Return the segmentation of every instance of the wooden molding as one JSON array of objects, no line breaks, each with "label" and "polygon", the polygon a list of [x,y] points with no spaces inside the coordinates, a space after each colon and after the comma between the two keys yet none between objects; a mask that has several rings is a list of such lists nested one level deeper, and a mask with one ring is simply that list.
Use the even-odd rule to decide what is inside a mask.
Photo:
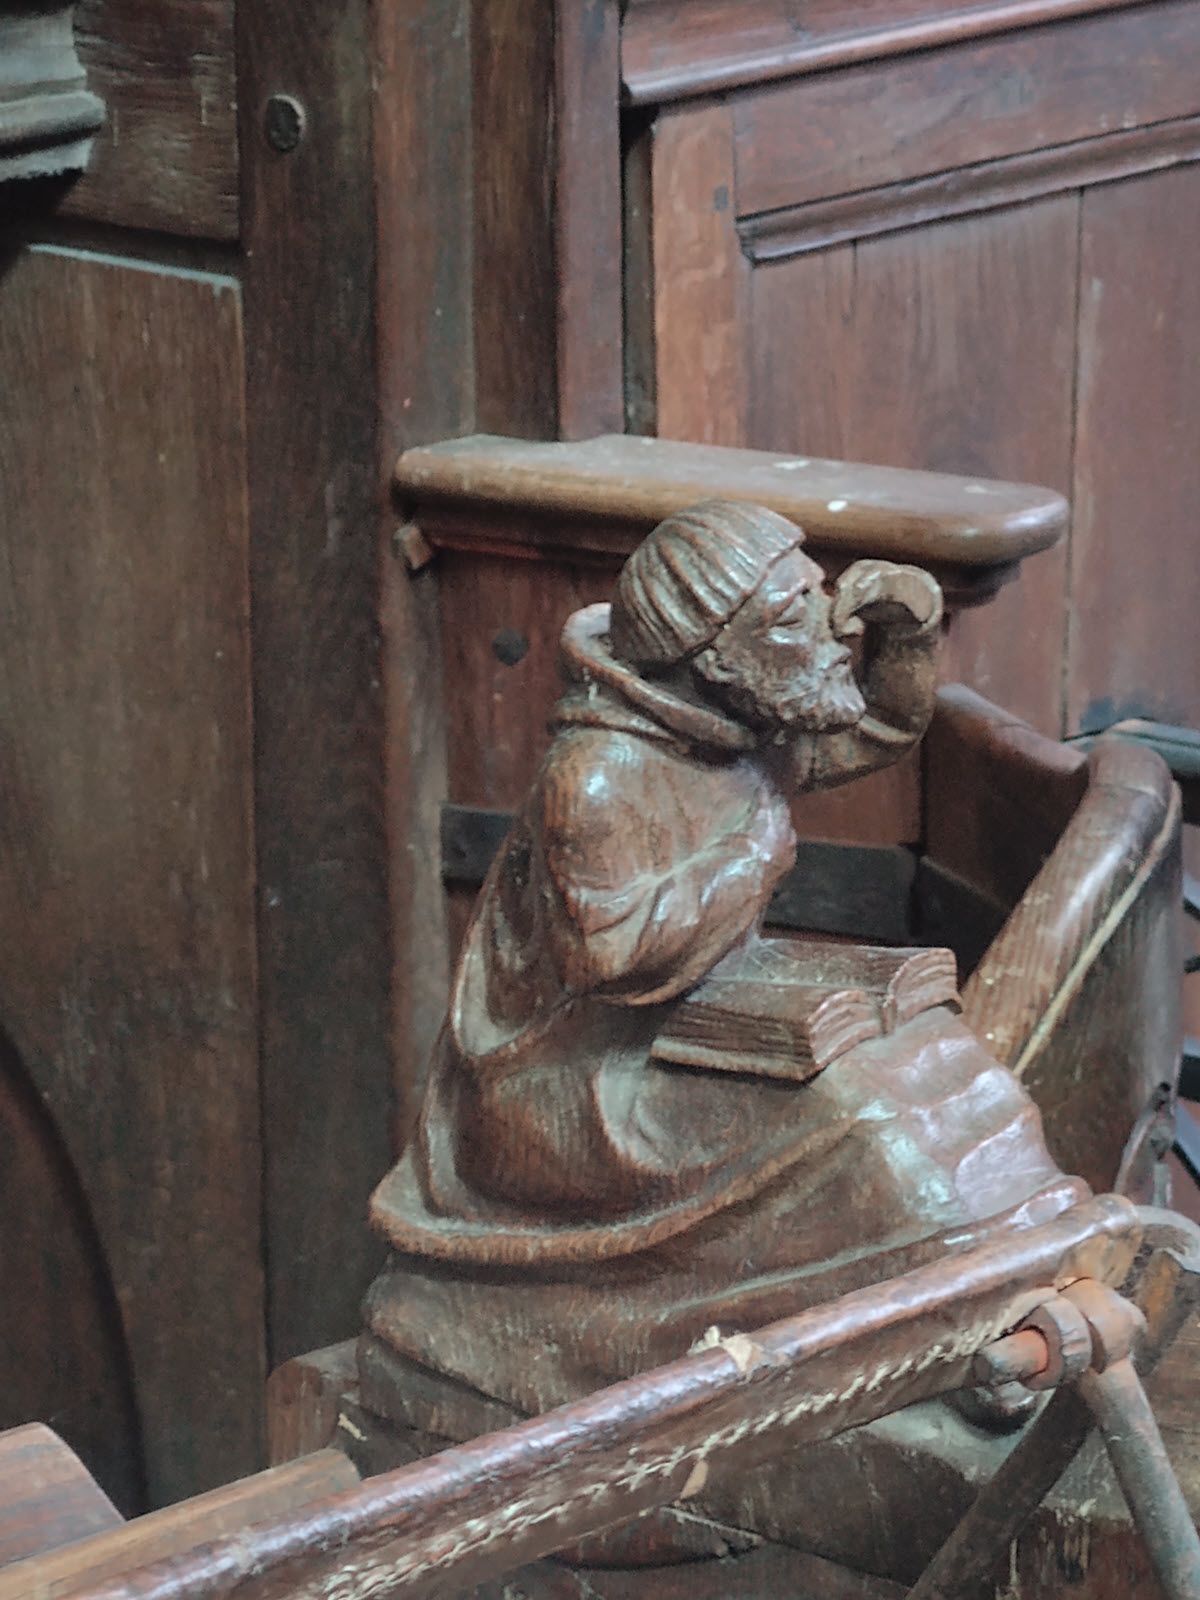
[{"label": "wooden molding", "polygon": [[733,98],[737,216],[746,216],[926,179],[931,174],[986,164],[1200,115],[1200,4],[1195,0],[1159,0],[1135,8],[924,52],[898,60],[852,67]]},{"label": "wooden molding", "polygon": [[796,4],[783,0],[634,0],[625,16],[622,33],[622,78],[625,97],[631,104],[658,104],[889,57],[1088,14],[1127,8],[1139,0],[994,0],[990,3],[941,8],[927,0],[902,0],[877,10],[887,12],[883,20],[863,25],[864,6],[851,0],[824,5],[819,16],[798,21]]},{"label": "wooden molding", "polygon": [[88,89],[84,70],[76,53],[73,24],[75,4],[46,5],[22,0],[0,16],[0,181],[20,177],[47,177],[82,170],[91,154],[92,137],[104,123],[104,108],[100,99]]},{"label": "wooden molding", "polygon": [[946,171],[915,181],[885,186],[743,218],[737,224],[745,255],[755,263],[779,260],[832,246],[943,220],[1030,201],[1200,160],[1200,117],[1189,117]]}]

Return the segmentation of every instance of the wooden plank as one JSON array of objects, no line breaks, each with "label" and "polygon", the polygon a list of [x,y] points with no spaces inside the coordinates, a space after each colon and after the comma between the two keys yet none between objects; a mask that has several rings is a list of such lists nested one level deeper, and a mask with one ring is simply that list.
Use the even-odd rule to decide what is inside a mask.
[{"label": "wooden plank", "polygon": [[663,102],[886,57],[1129,5],[1132,0],[1000,0],[996,3],[937,6],[926,0],[807,0],[799,14],[794,0],[630,0],[622,34],[622,76],[627,97],[635,104]]},{"label": "wooden plank", "polygon": [[654,124],[651,187],[655,372],[654,431],[662,438],[734,446],[746,444],[745,418],[747,380],[744,317],[749,268],[731,223],[735,177],[731,111],[723,104],[695,112],[666,114]]},{"label": "wooden plank", "polygon": [[119,1578],[129,1570],[189,1552],[206,1543],[255,1525],[281,1519],[338,1492],[352,1490],[360,1478],[347,1456],[335,1449],[323,1449],[86,1538],[0,1570],[0,1600],[59,1600]]},{"label": "wooden plank", "polygon": [[[1066,197],[1009,212],[969,218],[760,268],[754,275],[751,439],[758,446],[852,456],[891,465],[977,474],[1020,477],[1065,491],[1070,485],[1076,272],[1077,201]],[[1047,732],[1060,732],[1066,545],[1062,544],[1023,565],[1019,576],[985,609],[956,616],[942,668]],[[962,508],[993,503],[963,488]],[[917,541],[911,552],[919,560],[933,551]]]},{"label": "wooden plank", "polygon": [[[471,15],[475,330],[474,351],[478,426],[533,437],[578,437],[621,425],[623,410],[621,359],[621,184],[619,130],[618,6],[612,0],[473,0]],[[526,86],[521,96],[511,93],[514,82]]]},{"label": "wooden plank", "polygon": [[555,12],[554,129],[555,270],[557,279],[557,354],[558,438],[573,439],[622,428],[624,408],[622,364],[622,224],[619,38],[620,16],[618,0],[557,0]]},{"label": "wooden plank", "polygon": [[328,1446],[335,1438],[343,1396],[358,1391],[357,1340],[353,1339],[291,1359],[275,1370],[267,1383],[268,1458],[274,1466]]},{"label": "wooden plank", "polygon": [[[416,0],[400,9],[378,8],[376,15],[375,183],[378,424],[376,482],[387,485],[397,451],[411,444],[470,431],[473,422],[472,225],[469,0]],[[397,1142],[403,1142],[419,1108],[417,1086],[445,1012],[449,981],[444,891],[438,870],[438,816],[445,793],[444,675],[440,658],[440,621],[436,570],[410,574],[389,510],[384,504],[385,547],[380,578],[387,837],[404,843],[387,851],[392,947],[392,1071]],[[414,226],[414,196],[420,196],[422,225]]]},{"label": "wooden plank", "polygon": [[[391,967],[379,634],[379,540],[384,509],[377,463],[374,182],[372,132],[374,16],[366,0],[331,9],[293,3],[237,8],[247,330],[247,404],[252,423],[249,454],[261,1055],[270,1362],[346,1336],[357,1325],[359,1301],[381,1255],[364,1222],[368,1194],[392,1156]],[[263,134],[261,96],[265,85],[283,87],[307,114],[303,137],[286,153],[270,147]]]},{"label": "wooden plank", "polygon": [[[241,308],[231,280],[38,247],[9,262],[0,309],[0,366],[24,378],[0,435],[0,478],[10,488],[0,601],[0,938],[0,1017],[50,1114],[87,1199],[121,1315],[142,1427],[151,1498],[171,1499],[254,1465],[260,1448],[263,1364],[252,839]],[[23,1212],[19,1195],[3,1205],[9,1220]]]},{"label": "wooden plank", "polygon": [[967,1383],[976,1352],[1019,1322],[1041,1290],[1088,1274],[1120,1282],[1131,1265],[1141,1231],[1132,1205],[1111,1196],[1073,1208],[1049,1224],[1009,1231],[976,1248],[716,1345],[479,1440],[374,1478],[260,1534],[222,1540],[164,1563],[125,1574],[105,1591],[105,1600],[282,1600],[314,1600],[338,1591],[355,1600],[385,1592],[430,1598],[460,1592],[654,1506],[690,1498],[773,1457]]},{"label": "wooden plank", "polygon": [[[479,426],[531,437],[554,437],[558,405],[556,374],[557,292],[554,278],[553,225],[553,125],[550,116],[529,116],[530,104],[544,104],[554,70],[553,0],[471,0],[472,85],[471,92],[475,212],[473,253],[475,317],[474,363]],[[515,83],[526,87],[521,96],[513,93]]]},{"label": "wooden plank", "polygon": [[6,1566],[122,1525],[122,1517],[76,1455],[54,1432],[39,1422],[0,1432],[0,1583]]},{"label": "wooden plank", "polygon": [[740,98],[736,108],[737,214],[741,216],[923,176],[938,171],[1092,137],[1120,128],[1194,115],[1200,108],[1200,5],[1194,0],[1164,0],[1045,28],[901,58],[884,66],[860,66]]},{"label": "wooden plank", "polygon": [[58,205],[62,213],[118,225],[214,239],[235,239],[238,234],[238,150],[235,101],[233,0],[79,0],[76,25],[79,53],[91,88],[104,103],[106,115],[87,172]]},{"label": "wooden plank", "polygon": [[[462,538],[474,545],[473,524],[483,517],[496,520],[495,544],[512,543],[535,555],[542,542],[518,523],[542,518],[575,523],[549,549],[596,551],[614,562],[629,552],[638,538],[666,516],[706,498],[746,499],[773,509],[804,527],[815,547],[844,557],[869,553],[964,568],[1002,569],[1053,546],[1064,530],[1068,508],[1061,494],[1026,483],[980,482],[978,477],[797,456],[791,442],[747,451],[633,436],[606,436],[576,444],[542,444],[482,435],[409,450],[396,465],[396,482],[405,501],[417,504],[436,541],[449,539],[449,522],[463,520]],[[818,431],[828,438],[848,431],[840,419],[845,406],[816,373],[806,380],[828,400],[806,421],[772,403],[793,399],[780,374],[760,361],[755,426],[761,431]],[[788,345],[796,322],[780,320],[771,344],[788,367],[795,351]],[[780,277],[782,312],[793,300]],[[892,391],[881,384],[876,403],[882,407]],[[765,317],[775,304],[765,299],[756,307]],[[969,437],[970,420],[964,418],[961,437]],[[819,324],[823,303],[812,316]]]},{"label": "wooden plank", "polygon": [[1183,169],[1088,193],[1083,199],[1078,414],[1074,493],[1075,531],[1071,557],[1071,624],[1068,648],[1068,723],[1070,731],[1097,730],[1126,715],[1200,727],[1200,649],[1191,578],[1200,485],[1200,449],[1195,420],[1200,411],[1200,278],[1182,266],[1200,251],[1200,169]]},{"label": "wooden plank", "polygon": [[761,214],[739,222],[738,231],[745,252],[756,264],[863,238],[937,222],[952,217],[1021,204],[1076,189],[1123,180],[1147,172],[1195,162],[1200,158],[1200,118],[1191,117],[1115,132],[1064,145],[1045,148],[903,182]]}]

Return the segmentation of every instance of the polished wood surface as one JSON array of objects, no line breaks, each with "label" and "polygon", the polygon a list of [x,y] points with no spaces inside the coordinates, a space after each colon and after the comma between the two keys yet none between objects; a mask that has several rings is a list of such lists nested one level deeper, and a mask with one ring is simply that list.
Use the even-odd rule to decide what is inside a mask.
[{"label": "polished wood surface", "polygon": [[[961,1384],[976,1351],[1022,1318],[1046,1288],[1082,1275],[1119,1282],[1129,1270],[1140,1231],[1135,1208],[1109,1198],[1048,1224],[981,1247],[953,1264],[940,1263],[767,1328],[710,1343],[663,1368],[500,1434],[444,1452],[430,1462],[395,1470],[249,1536],[227,1539],[118,1578],[104,1592],[106,1600],[300,1600],[337,1590],[353,1600],[386,1590],[416,1596],[446,1595],[562,1546],[567,1540],[671,1499],[702,1500],[706,1486],[773,1454],[840,1432],[865,1417]],[[947,1303],[952,1299],[961,1312],[958,1338],[943,1338]],[[879,1374],[874,1388],[850,1377],[866,1368]]]},{"label": "polished wood surface", "polygon": [[[740,99],[733,104],[737,183],[732,199],[735,215],[746,216],[859,190],[874,189],[1035,149],[1078,142],[1124,127],[1164,123],[1199,111],[1197,7],[1169,0],[1088,17],[1040,33],[1030,31],[853,68]],[[1120,78],[1114,82],[1113,58],[1121,62]],[[867,99],[873,114],[862,116]]]},{"label": "polished wood surface", "polygon": [[[445,551],[412,577],[385,484],[401,449],[472,431],[585,439],[621,426],[764,448],[787,459],[823,456],[1045,483],[1078,506],[1070,538],[1026,563],[988,607],[954,619],[945,666],[1056,735],[1130,712],[1195,723],[1195,665],[1178,560],[1187,525],[1190,281],[1171,267],[1188,252],[1198,109],[1186,107],[1196,5],[1023,0],[961,6],[806,4],[802,16],[764,0],[646,0],[601,4],[348,6],[333,20],[314,13],[82,0],[80,53],[112,117],[86,177],[22,192],[12,241],[53,245],[77,273],[60,290],[100,318],[92,354],[133,375],[144,339],[188,365],[204,335],[180,336],[156,295],[89,300],[85,285],[115,256],[127,272],[220,283],[195,314],[214,352],[227,350],[234,301],[250,374],[241,398],[194,413],[166,379],[154,391],[210,470],[202,493],[180,492],[172,443],[138,499],[225,572],[227,546],[210,521],[248,529],[255,628],[239,704],[252,700],[262,735],[253,768],[260,902],[247,910],[240,880],[221,911],[240,959],[239,996],[258,982],[267,1221],[204,1239],[211,1254],[266,1261],[268,1332],[243,1344],[242,1375],[211,1402],[213,1437],[250,1428],[238,1396],[268,1343],[275,1358],[347,1332],[373,1260],[361,1226],[363,1197],[408,1129],[446,990],[446,906],[437,870],[439,802],[515,805],[544,750],[558,617],[604,595],[612,569],[581,525],[556,544],[545,518],[515,515],[495,546]],[[88,1214],[128,1173],[115,1158],[84,1183],[60,1147],[61,1112],[12,1067],[2,1096],[9,1149],[46,1203],[34,1239],[5,1245],[69,1355],[56,1375],[36,1334],[13,1359],[40,1414],[62,1404],[61,1373],[77,1373],[77,1443],[100,1439],[132,1505],[144,1470],[122,1324],[107,1270],[79,1276],[71,1307],[45,1280],[47,1238],[70,1238],[73,1263],[93,1255]],[[912,758],[844,791],[808,797],[798,818],[816,836],[916,843],[921,829],[920,775]],[[870,187],[795,185],[755,130],[791,151],[817,103],[845,130],[844,150],[874,139]],[[72,481],[102,472],[110,432],[100,428],[46,466],[43,521],[87,527]],[[160,1495],[210,1482],[145,1393],[138,1397]],[[25,416],[53,415],[64,345],[47,320],[13,401]],[[925,157],[900,167],[890,135],[858,127],[838,88],[852,78]],[[965,94],[960,139],[941,136],[903,86],[940,105],[954,76]],[[101,1076],[125,1049],[116,1010],[85,1022]],[[242,1172],[253,1113],[224,1123],[214,1166]],[[140,1130],[155,1111],[106,1100],[112,1125]],[[776,209],[746,212],[739,160]],[[127,989],[141,969],[112,938],[105,947]],[[999,104],[986,61],[1011,64],[1011,99]],[[222,448],[232,414],[245,415],[244,460]],[[157,1290],[170,1324],[181,1293],[169,1271]],[[116,630],[118,653],[139,649],[141,617]],[[267,111],[280,94],[298,103],[276,128]],[[58,602],[32,625],[57,639]],[[14,1007],[2,1020],[14,1037],[31,1025]]]},{"label": "polished wood surface", "polygon": [[631,102],[655,104],[830,69],[1049,23],[1126,6],[1131,0],[998,0],[936,7],[927,0],[808,0],[799,11],[792,0],[631,0],[622,32],[622,79]]},{"label": "polished wood surface", "polygon": [[[243,177],[244,288],[248,329],[246,403],[253,422],[247,466],[252,617],[260,1053],[268,1334],[273,1362],[344,1333],[376,1260],[356,1219],[391,1152],[390,943],[379,611],[379,547],[382,509],[376,470],[378,412],[373,387],[377,345],[374,171],[369,155],[374,40],[370,7],[357,1],[336,18],[300,4],[287,14],[252,6],[238,11]],[[291,152],[274,150],[264,134],[262,92],[282,86],[307,110],[312,129]],[[310,247],[317,235],[338,239],[336,250]],[[306,394],[302,407],[280,403],[282,394]]]},{"label": "polished wood surface", "polygon": [[[505,516],[523,512],[525,521],[573,519],[579,532],[561,539],[559,550],[622,556],[660,519],[709,498],[751,500],[800,523],[815,551],[903,557],[936,568],[1005,568],[1053,545],[1066,527],[1067,505],[1059,494],[1029,485],[975,480],[782,453],[703,447],[697,444],[612,435],[573,444],[540,444],[483,435],[406,451],[396,467],[397,491],[420,504],[423,530],[434,543],[470,548],[471,532],[439,528],[437,514],[444,505],[452,509],[454,523],[469,524],[473,514],[496,530],[491,541],[502,543]],[[484,546],[489,536],[480,528],[473,542]]]},{"label": "polished wood surface", "polygon": [[[222,277],[77,257],[69,250],[28,248],[7,264],[0,304],[4,370],[39,375],[38,402],[0,429],[0,471],[12,493],[5,538],[1,880],[7,958],[0,974],[0,1011],[18,1112],[31,1085],[38,1111],[20,1121],[42,1152],[4,1168],[4,1236],[18,1263],[43,1253],[44,1267],[5,1303],[19,1313],[5,1340],[4,1420],[25,1421],[32,1396],[73,1408],[72,1389],[113,1397],[102,1408],[115,1424],[132,1399],[141,1427],[71,1437],[126,1506],[142,1489],[164,1499],[256,1464],[264,1373],[250,766],[247,558],[241,307],[236,284]],[[41,1230],[67,1219],[78,1244],[64,1248]],[[112,1365],[104,1374],[87,1351],[92,1344]],[[12,1186],[40,1173],[33,1193]],[[213,1411],[212,1392],[237,1398]]]}]

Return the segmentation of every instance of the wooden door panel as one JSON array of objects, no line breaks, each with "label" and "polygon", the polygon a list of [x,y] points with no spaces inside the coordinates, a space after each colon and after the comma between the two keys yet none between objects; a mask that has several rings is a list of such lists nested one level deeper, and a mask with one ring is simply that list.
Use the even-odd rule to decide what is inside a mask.
[{"label": "wooden door panel", "polygon": [[1200,192],[1200,167],[1190,166],[1087,192],[1082,211],[1078,421],[1075,466],[1067,716],[1071,731],[1098,730],[1121,716],[1135,715],[1200,727],[1200,630],[1196,622],[1196,544],[1200,529]]},{"label": "wooden door panel", "polygon": [[[207,274],[144,268],[75,251],[31,248],[6,261],[0,305],[0,368],[21,375],[22,391],[0,434],[0,473],[6,510],[0,584],[0,1016],[58,1132],[90,1206],[120,1312],[144,1434],[150,1498],[166,1500],[252,1468],[259,1452],[263,1344],[250,756],[247,568],[240,298],[234,282]],[[20,1216],[22,1195],[6,1193],[0,1212]]]}]

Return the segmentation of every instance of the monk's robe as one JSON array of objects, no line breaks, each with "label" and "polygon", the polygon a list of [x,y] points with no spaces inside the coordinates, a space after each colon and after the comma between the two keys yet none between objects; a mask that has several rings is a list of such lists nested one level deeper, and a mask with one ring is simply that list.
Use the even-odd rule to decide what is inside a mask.
[{"label": "monk's robe", "polygon": [[[591,607],[569,623],[563,651],[572,686],[557,710],[553,743],[487,879],[468,928],[414,1141],[373,1197],[373,1220],[393,1250],[367,1301],[367,1326],[399,1356],[520,1413],[534,1413],[683,1354],[708,1328],[749,1329],[978,1242],[994,1228],[1042,1223],[1088,1194],[1085,1185],[1060,1173],[1045,1147],[1034,1103],[948,1006],[923,1012],[890,1036],[858,1044],[806,1083],[669,1065],[651,1054],[667,1016],[724,956],[758,935],[763,906],[796,857],[787,801],[749,729],[628,670],[607,651],[605,607]],[[905,736],[869,717],[851,732],[797,741],[788,765],[811,776],[880,764]]]}]

